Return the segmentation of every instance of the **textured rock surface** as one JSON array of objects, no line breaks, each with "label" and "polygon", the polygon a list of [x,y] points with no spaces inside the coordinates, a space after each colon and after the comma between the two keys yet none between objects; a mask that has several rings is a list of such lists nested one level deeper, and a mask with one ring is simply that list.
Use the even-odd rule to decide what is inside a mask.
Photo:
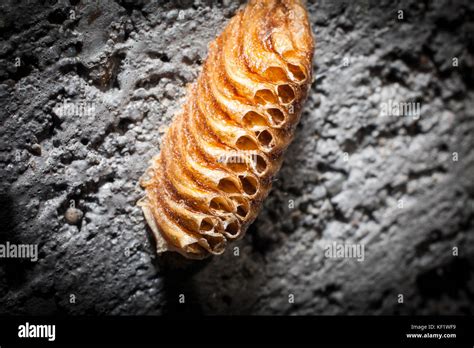
[{"label": "textured rock surface", "polygon": [[[0,259],[0,314],[181,314],[185,313],[226,314],[435,314],[474,313],[474,294],[474,3],[468,0],[408,1],[322,1],[308,4],[316,40],[315,79],[295,140],[260,217],[239,243],[239,257],[230,249],[223,256],[192,263],[172,254],[157,258],[141,212],[135,204],[143,193],[137,182],[151,157],[159,150],[160,138],[183,100],[186,84],[194,80],[206,55],[208,44],[240,6],[241,2],[184,1],[46,1],[1,2],[0,6],[1,214],[0,243],[38,243],[39,261]],[[325,258],[325,246],[333,241],[364,244],[365,260]],[[420,116],[381,116],[381,106],[391,101],[420,103]],[[186,304],[178,303],[180,293],[185,295]],[[397,303],[399,293],[404,295],[404,304]],[[458,247],[459,255],[453,257],[453,247]]]}]

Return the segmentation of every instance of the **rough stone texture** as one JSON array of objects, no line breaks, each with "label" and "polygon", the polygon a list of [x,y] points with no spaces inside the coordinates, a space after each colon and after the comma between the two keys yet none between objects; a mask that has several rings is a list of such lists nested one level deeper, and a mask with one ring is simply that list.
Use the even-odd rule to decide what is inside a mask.
[{"label": "rough stone texture", "polygon": [[[239,257],[230,248],[223,256],[193,263],[175,255],[156,256],[140,210],[135,204],[143,193],[137,182],[150,158],[158,152],[161,136],[183,100],[186,85],[195,79],[205,58],[208,45],[242,3],[230,1],[219,3],[207,0],[154,2],[125,0],[111,1],[7,1],[0,3],[1,226],[0,243],[38,243],[39,261],[0,259],[0,314],[472,314],[474,310],[474,58],[474,4],[471,0],[405,1],[321,1],[308,4],[317,45],[314,65],[315,79],[295,140],[262,212],[243,240],[233,245],[239,247]],[[325,258],[325,246],[333,241],[364,244],[365,260]],[[390,102],[418,102],[421,106],[420,116],[381,116],[381,105]],[[185,294],[186,304],[178,304],[178,294]],[[404,304],[397,303],[399,293],[404,295]],[[460,256],[453,256],[453,246],[458,248]],[[76,296],[76,304],[70,304],[71,293]],[[396,18],[403,9],[403,20]],[[66,110],[71,103],[77,110]],[[15,66],[17,56],[22,65]],[[454,56],[460,64],[453,66]]]}]

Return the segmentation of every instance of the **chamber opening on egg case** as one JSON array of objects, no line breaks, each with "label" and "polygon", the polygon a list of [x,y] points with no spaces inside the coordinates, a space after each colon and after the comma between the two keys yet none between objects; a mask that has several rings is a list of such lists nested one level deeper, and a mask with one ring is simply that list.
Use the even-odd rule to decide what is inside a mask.
[{"label": "chamber opening on egg case", "polygon": [[283,81],[287,80],[287,75],[285,71],[282,68],[278,67],[270,67],[263,72],[263,76],[273,82]]},{"label": "chamber opening on egg case", "polygon": [[288,63],[288,68],[293,75],[297,81],[301,81],[305,79],[306,77],[306,76],[303,70],[299,66]]},{"label": "chamber opening on egg case", "polygon": [[267,89],[261,89],[263,90],[258,90],[255,95],[255,98],[258,103],[263,104],[270,103],[275,104],[278,102],[277,98],[271,90]]},{"label": "chamber opening on egg case", "polygon": [[240,226],[238,222],[238,221],[235,220],[227,224],[226,228],[225,226],[225,231],[231,235],[237,235],[240,231]]},{"label": "chamber opening on egg case", "polygon": [[231,212],[233,211],[233,207],[231,203],[224,197],[220,196],[222,197],[215,197],[210,201],[209,206],[212,209],[225,212]]},{"label": "chamber opening on egg case", "polygon": [[286,84],[282,84],[284,85],[279,85],[277,89],[278,90],[278,94],[280,98],[283,103],[291,103],[295,98],[295,93],[292,87]]},{"label": "chamber opening on egg case", "polygon": [[244,218],[248,215],[249,209],[249,204],[247,200],[247,199],[242,196],[234,196],[230,198],[234,201],[234,202],[237,207],[236,211],[236,215],[240,217],[240,218]]},{"label": "chamber opening on egg case", "polygon": [[236,142],[236,145],[239,149],[244,150],[256,150],[258,149],[258,145],[257,144],[253,139],[248,136],[240,136]]},{"label": "chamber opening on egg case", "polygon": [[217,250],[217,247],[221,246],[224,241],[224,237],[214,236],[206,235],[205,238],[209,245],[212,250],[215,251],[216,248]]},{"label": "chamber opening on egg case", "polygon": [[218,188],[224,192],[229,193],[239,193],[240,191],[237,183],[235,183],[233,179],[229,178],[224,178],[219,180]]},{"label": "chamber opening on egg case", "polygon": [[247,208],[245,206],[239,205],[237,208],[237,212],[236,212],[238,216],[242,217],[240,218],[245,218],[247,216],[248,212]]},{"label": "chamber opening on egg case", "polygon": [[249,111],[244,115],[243,120],[244,125],[248,127],[262,126],[266,126],[267,124],[265,117],[253,111]]},{"label": "chamber opening on egg case", "polygon": [[253,195],[257,192],[257,188],[258,184],[256,179],[249,176],[239,176],[240,181],[241,181],[244,192],[249,195]]},{"label": "chamber opening on egg case", "polygon": [[273,108],[266,109],[272,120],[276,125],[280,125],[284,120],[285,118],[284,114],[280,109],[274,108]]},{"label": "chamber opening on egg case", "polygon": [[264,130],[259,133],[257,138],[261,145],[268,147],[272,141],[273,139],[273,137],[271,133],[267,130]]},{"label": "chamber opening on egg case", "polygon": [[263,173],[267,168],[267,164],[263,157],[259,155],[257,155],[256,158],[256,164],[255,166],[258,173]]},{"label": "chamber opening on egg case", "polygon": [[200,231],[210,231],[214,228],[214,224],[211,218],[204,218],[201,222],[199,228]]}]

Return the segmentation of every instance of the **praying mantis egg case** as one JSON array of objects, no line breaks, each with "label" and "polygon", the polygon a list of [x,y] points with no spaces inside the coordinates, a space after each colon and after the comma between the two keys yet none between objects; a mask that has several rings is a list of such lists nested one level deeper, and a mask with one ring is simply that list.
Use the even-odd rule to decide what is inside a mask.
[{"label": "praying mantis egg case", "polygon": [[157,252],[175,251],[193,260],[223,253],[228,242],[243,237],[248,227],[255,219],[271,187],[272,179],[280,168],[285,150],[291,142],[312,78],[312,63],[314,44],[308,16],[303,4],[298,0],[250,0],[246,7],[238,12],[229,22],[222,33],[209,46],[209,53],[198,79],[188,89],[185,103],[172,122],[163,139],[160,154],[153,158],[141,182],[147,194],[138,202],[157,242]]}]

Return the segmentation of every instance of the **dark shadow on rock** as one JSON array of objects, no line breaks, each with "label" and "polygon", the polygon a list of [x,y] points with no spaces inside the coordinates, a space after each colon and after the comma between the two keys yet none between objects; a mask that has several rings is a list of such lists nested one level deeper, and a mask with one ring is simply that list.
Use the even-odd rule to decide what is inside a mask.
[{"label": "dark shadow on rock", "polygon": [[[2,229],[0,233],[0,244],[6,247],[8,242],[11,245],[25,244],[27,242],[19,240],[18,235],[16,232],[17,227],[14,206],[14,202],[10,195],[3,193],[0,196],[0,225]],[[0,279],[0,289],[6,284],[10,290],[14,289],[19,286],[25,281],[26,271],[34,265],[30,260],[15,258],[4,258],[0,260],[0,268],[3,272],[3,276]]]},{"label": "dark shadow on rock", "polygon": [[467,259],[459,258],[453,258],[452,262],[442,266],[427,271],[427,272],[419,274],[416,279],[416,283],[419,291],[423,298],[432,298],[439,299],[445,294],[454,299],[459,297],[461,291],[464,291],[469,294],[474,295],[470,293],[469,283],[473,274],[472,267]]},{"label": "dark shadow on rock", "polygon": [[[174,317],[186,316],[185,317],[202,315],[203,311],[200,298],[196,288],[194,277],[198,272],[205,268],[211,259],[199,260],[189,260],[175,252],[166,252],[159,255],[154,259],[153,264],[162,279],[164,291],[163,297],[165,302],[162,314],[167,316]],[[147,225],[147,235],[151,245],[155,246],[155,241],[151,231]]]},{"label": "dark shadow on rock", "polygon": [[13,202],[11,197],[7,194],[0,194],[0,225],[2,229],[0,233],[0,243],[4,243],[12,238],[13,230],[15,226],[13,210]]}]

